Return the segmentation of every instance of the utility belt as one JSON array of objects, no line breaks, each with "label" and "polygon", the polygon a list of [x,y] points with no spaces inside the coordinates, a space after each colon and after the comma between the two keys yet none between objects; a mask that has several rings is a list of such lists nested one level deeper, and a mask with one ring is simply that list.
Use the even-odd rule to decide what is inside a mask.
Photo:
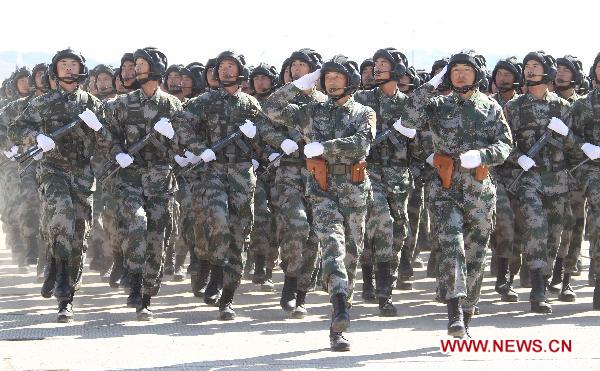
[{"label": "utility belt", "polygon": [[489,167],[486,165],[480,165],[479,167],[471,169],[467,169],[461,166],[459,161],[454,159],[448,155],[435,153],[433,163],[442,182],[442,186],[447,189],[451,188],[453,172],[466,173],[470,174],[478,181],[482,181],[489,177]]},{"label": "utility belt", "polygon": [[294,158],[289,156],[285,156],[280,159],[280,166],[305,166],[306,161],[304,160],[306,159],[298,158]]},{"label": "utility belt", "polygon": [[402,167],[408,167],[410,162],[406,159],[397,159],[381,158],[373,161],[370,161],[371,164],[380,166],[384,166],[389,167],[389,166]]},{"label": "utility belt", "polygon": [[359,184],[365,182],[367,162],[363,160],[351,165],[343,164],[330,164],[324,159],[320,157],[306,159],[306,164],[307,170],[311,173],[321,189],[321,190],[326,191],[328,190],[328,185],[327,178],[329,174],[334,175],[348,175],[350,181],[355,184]]}]

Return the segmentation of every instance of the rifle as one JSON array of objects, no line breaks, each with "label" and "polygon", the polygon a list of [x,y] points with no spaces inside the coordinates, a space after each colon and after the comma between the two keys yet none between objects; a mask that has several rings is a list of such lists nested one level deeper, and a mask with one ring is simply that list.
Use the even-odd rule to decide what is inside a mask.
[{"label": "rifle", "polygon": [[[127,153],[131,156],[137,153],[144,148],[147,143],[151,141],[154,131],[150,131],[144,135],[141,139],[134,143],[127,149]],[[120,165],[114,161],[110,161],[111,166],[99,177],[99,181],[103,184],[115,174],[120,169]]]},{"label": "rifle", "polygon": [[[528,157],[532,158],[537,155],[548,142],[557,148],[562,149],[563,147],[562,143],[552,137],[552,129],[547,129],[544,133],[531,147],[526,154]],[[508,186],[507,191],[514,195],[514,189],[517,183],[526,171],[523,168],[519,173]]]},{"label": "rifle", "polygon": [[[251,150],[242,139],[243,134],[239,129],[237,131],[219,140],[213,144],[210,148],[215,153],[222,150],[230,144],[234,142],[237,144],[244,153],[246,153]],[[204,163],[201,161],[197,163],[190,166],[190,167],[183,168],[175,175],[180,175],[182,171],[184,173],[189,172]]]},{"label": "rifle", "polygon": [[[74,121],[70,123],[56,129],[49,133],[48,135],[51,139],[55,140],[59,139],[65,135],[77,126],[77,125],[83,121],[79,118]],[[22,163],[30,159],[39,154],[42,150],[38,145],[34,145],[22,153],[15,156],[15,160]]]},{"label": "rifle", "polygon": [[401,146],[400,142],[396,136],[395,130],[392,126],[376,135],[374,139],[371,144],[371,148],[373,148],[379,145],[385,141],[385,140],[389,140],[394,146],[398,150],[404,150]]}]

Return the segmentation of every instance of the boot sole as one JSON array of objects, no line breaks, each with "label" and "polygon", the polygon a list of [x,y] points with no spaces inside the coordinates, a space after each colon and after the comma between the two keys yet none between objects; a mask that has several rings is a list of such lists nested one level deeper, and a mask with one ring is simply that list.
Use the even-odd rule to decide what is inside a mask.
[{"label": "boot sole", "polygon": [[235,319],[236,317],[236,315],[235,314],[227,313],[225,314],[221,314],[219,315],[219,319],[223,321],[231,321]]},{"label": "boot sole", "polygon": [[331,350],[335,352],[339,352],[350,351],[350,345],[341,345],[343,346],[339,346],[335,347],[333,346],[332,345]]},{"label": "boot sole", "polygon": [[574,302],[576,301],[576,297],[564,297],[560,296],[558,297],[559,301],[564,302]]},{"label": "boot sole", "polygon": [[331,325],[331,329],[335,332],[346,332],[346,331],[350,326],[350,320],[339,320],[337,321],[333,321]]},{"label": "boot sole", "polygon": [[153,318],[153,316],[149,316],[143,315],[145,316],[138,316],[136,317],[137,321],[151,321]]},{"label": "boot sole", "polygon": [[466,333],[466,329],[463,327],[459,327],[461,328],[449,328],[447,332],[448,335],[451,336],[456,337],[460,337],[460,338],[464,337]]},{"label": "boot sole", "polygon": [[61,316],[60,316],[57,318],[57,322],[60,323],[68,323],[73,321],[73,317]]},{"label": "boot sole", "polygon": [[550,307],[542,306],[544,307],[537,306],[537,307],[532,305],[531,308],[531,312],[539,314],[551,314],[552,312],[552,308]]},{"label": "boot sole", "polygon": [[295,319],[304,319],[307,314],[307,313],[295,311],[293,311],[290,316],[290,318]]}]

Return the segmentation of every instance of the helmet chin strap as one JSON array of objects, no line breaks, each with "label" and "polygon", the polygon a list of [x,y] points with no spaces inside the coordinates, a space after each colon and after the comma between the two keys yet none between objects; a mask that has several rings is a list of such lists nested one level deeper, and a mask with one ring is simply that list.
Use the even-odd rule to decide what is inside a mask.
[{"label": "helmet chin strap", "polygon": [[525,85],[528,86],[536,86],[544,84],[546,84],[546,83],[543,79],[539,81],[525,80]]},{"label": "helmet chin strap", "polygon": [[454,87],[456,86],[452,85],[452,90],[457,93],[462,94],[464,94],[472,90],[475,90],[478,86],[478,84],[470,84],[472,85],[468,85],[461,87]]}]

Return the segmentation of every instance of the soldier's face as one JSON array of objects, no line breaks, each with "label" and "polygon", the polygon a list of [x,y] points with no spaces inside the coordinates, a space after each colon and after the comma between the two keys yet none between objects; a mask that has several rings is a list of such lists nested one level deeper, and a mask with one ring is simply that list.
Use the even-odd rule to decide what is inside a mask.
[{"label": "soldier's face", "polygon": [[292,80],[295,80],[309,73],[310,73],[310,66],[306,63],[304,61],[298,60],[294,60],[291,64],[290,69]]},{"label": "soldier's face", "polygon": [[192,94],[193,82],[192,78],[186,75],[182,75],[181,78],[181,86],[184,96],[187,96]]},{"label": "soldier's face", "polygon": [[122,66],[121,69],[121,75],[124,81],[130,81],[134,79],[136,74],[135,67],[135,63],[130,61],[125,61]]},{"label": "soldier's face", "polygon": [[40,87],[43,85],[43,81],[44,71],[40,70],[41,71],[37,71],[34,77],[36,87]]},{"label": "soldier's face", "polygon": [[93,95],[97,93],[96,84],[96,76],[93,76],[93,75],[89,77],[88,86],[88,92],[92,94]]},{"label": "soldier's face", "polygon": [[214,78],[213,73],[214,67],[212,67],[207,69],[207,84],[212,88],[217,87],[219,86],[219,82],[215,79]]},{"label": "soldier's face", "polygon": [[402,92],[407,92],[410,90],[411,86],[409,85],[411,82],[410,77],[407,75],[402,75],[399,79],[398,89]]},{"label": "soldier's face", "polygon": [[391,74],[392,66],[391,62],[384,58],[377,58],[374,62],[374,77],[376,81],[378,80],[383,81],[391,79]]},{"label": "soldier's face", "polygon": [[326,73],[324,79],[325,89],[328,94],[333,95],[337,95],[341,93],[345,89],[347,85],[347,79],[345,75],[338,72],[331,71]]},{"label": "soldier's face", "polygon": [[290,75],[291,66],[290,68],[289,64],[284,70],[284,75],[283,77],[284,83],[288,83],[294,80],[292,78]]},{"label": "soldier's face", "polygon": [[96,86],[99,93],[108,93],[112,92],[112,76],[106,73],[100,73],[96,78]]},{"label": "soldier's face", "polygon": [[232,60],[226,59],[219,64],[218,69],[218,75],[220,80],[224,82],[230,82],[235,81],[238,77],[240,72],[236,62]]},{"label": "soldier's face", "polygon": [[256,93],[263,93],[271,89],[272,85],[271,79],[268,77],[264,75],[258,75],[254,77],[253,78],[253,82]]},{"label": "soldier's face", "polygon": [[135,62],[135,74],[137,79],[145,79],[149,77],[150,70],[150,66],[148,62],[144,59],[142,58],[138,58]]},{"label": "soldier's face", "polygon": [[515,83],[515,79],[514,75],[510,72],[504,69],[498,69],[496,73],[495,84],[497,88],[502,88],[507,89],[512,88],[514,83]]},{"label": "soldier's face", "polygon": [[242,92],[246,93],[251,95],[252,93],[252,92],[249,86],[249,82],[247,81],[243,81],[241,85],[241,88]]},{"label": "soldier's face", "polygon": [[539,62],[535,60],[530,60],[525,64],[524,69],[524,75],[527,80],[534,81],[541,81],[543,77],[544,73],[543,65]]},{"label": "soldier's face", "polygon": [[452,67],[450,74],[450,78],[452,85],[458,88],[466,86],[471,85],[475,82],[476,73],[473,67],[467,64],[457,64]]},{"label": "soldier's face", "polygon": [[78,61],[72,58],[62,58],[57,63],[57,74],[59,78],[68,78],[75,74],[80,73],[80,65]]},{"label": "soldier's face", "polygon": [[176,72],[170,72],[167,77],[167,81],[166,81],[168,89],[170,90],[174,88],[176,89],[181,87],[181,82],[182,78],[180,74]]},{"label": "soldier's face", "polygon": [[568,68],[562,65],[558,65],[560,66],[557,66],[557,72],[555,80],[555,85],[558,86],[568,86],[573,79],[573,75],[572,71]]},{"label": "soldier's face", "polygon": [[366,67],[365,67],[361,75],[361,79],[363,87],[368,87],[372,86],[375,81],[373,74],[373,68],[372,66],[368,66]]},{"label": "soldier's face", "polygon": [[18,79],[16,84],[18,92],[21,95],[25,95],[29,94],[29,84],[28,77],[22,77]]}]

